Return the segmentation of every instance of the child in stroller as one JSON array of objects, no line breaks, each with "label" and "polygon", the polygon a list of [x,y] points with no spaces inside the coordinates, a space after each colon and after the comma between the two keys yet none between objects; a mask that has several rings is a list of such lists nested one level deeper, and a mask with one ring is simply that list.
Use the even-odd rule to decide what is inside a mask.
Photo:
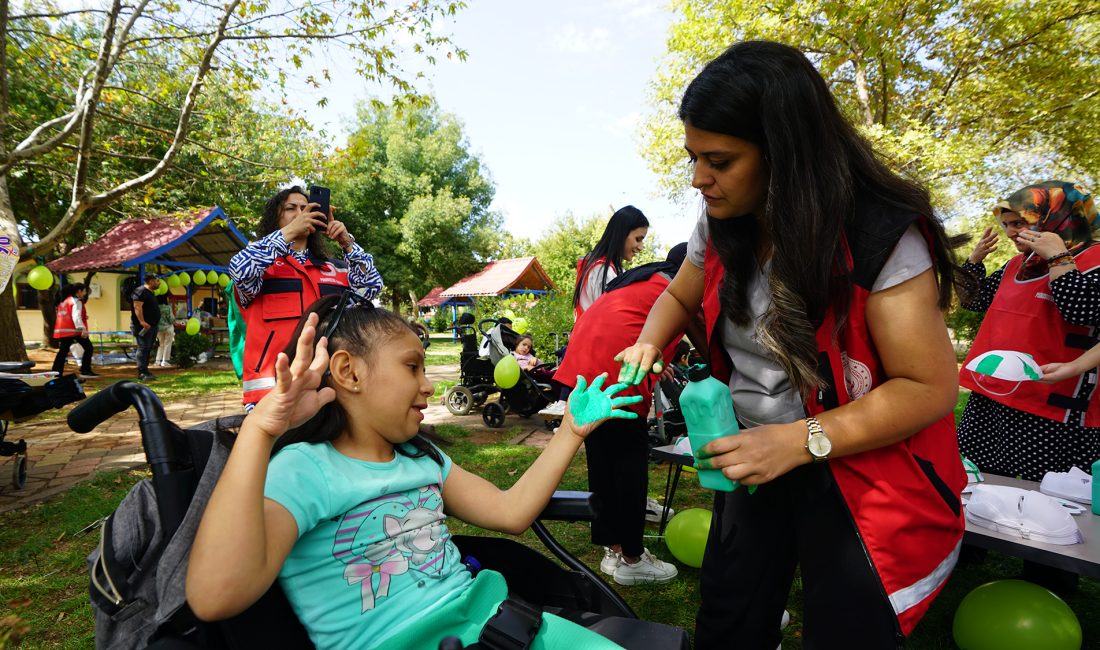
[{"label": "child in stroller", "polygon": [[[556,398],[558,390],[550,380],[536,378],[530,370],[521,369],[520,377],[516,384],[507,388],[498,386],[494,377],[494,368],[504,357],[512,357],[512,352],[522,337],[510,327],[511,321],[505,318],[485,319],[478,322],[476,328],[482,335],[480,347],[474,348],[475,331],[473,314],[466,313],[461,316],[457,327],[463,346],[460,361],[460,378],[458,383],[447,390],[442,400],[452,414],[466,416],[474,406],[482,406],[482,418],[487,427],[502,428],[507,413],[512,411],[528,418]],[[541,364],[532,370],[544,373],[553,368],[553,364]],[[488,396],[500,392],[500,398],[494,402],[487,402]]]},{"label": "child in stroller", "polygon": [[[499,573],[481,570],[473,579],[460,561],[443,520],[444,500],[449,513],[483,527],[514,533],[525,531],[546,503],[584,437],[606,419],[632,416],[615,408],[637,400],[613,397],[619,386],[602,390],[603,377],[587,388],[580,377],[562,431],[511,489],[503,491],[452,463],[440,450],[416,434],[432,387],[424,375],[422,344],[399,317],[365,303],[349,309],[334,295],[315,302],[299,326],[291,359],[282,353],[276,362],[277,384],[245,420],[196,534],[187,574],[187,597],[193,611],[203,621],[235,615],[259,598],[277,577],[317,646],[427,648],[451,632],[465,643],[473,642],[508,591]],[[618,647],[570,621],[543,613],[540,631],[581,648]],[[314,345],[319,323],[327,334]]]}]

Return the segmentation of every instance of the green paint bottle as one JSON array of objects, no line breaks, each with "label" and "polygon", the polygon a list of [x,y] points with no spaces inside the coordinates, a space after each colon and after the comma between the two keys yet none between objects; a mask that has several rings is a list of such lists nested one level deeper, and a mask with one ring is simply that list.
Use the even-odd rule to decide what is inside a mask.
[{"label": "green paint bottle", "polygon": [[[687,371],[689,382],[681,394],[680,401],[693,453],[698,459],[699,450],[713,440],[739,433],[739,426],[734,412],[731,394],[727,385],[711,376],[709,367],[704,364],[696,364]],[[729,492],[736,489],[739,483],[728,478],[718,469],[699,469],[698,473],[700,484],[705,488]]]}]

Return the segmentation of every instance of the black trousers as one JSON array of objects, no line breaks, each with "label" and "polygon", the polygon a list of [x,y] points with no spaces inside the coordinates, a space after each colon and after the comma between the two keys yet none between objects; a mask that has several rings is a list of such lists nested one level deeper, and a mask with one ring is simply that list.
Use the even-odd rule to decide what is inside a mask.
[{"label": "black trousers", "polygon": [[156,327],[150,327],[148,331],[142,334],[140,330],[135,330],[134,333],[138,349],[137,364],[138,375],[140,376],[148,373],[148,364],[151,353],[156,343],[156,336],[157,332]]},{"label": "black trousers", "polygon": [[59,339],[59,348],[53,363],[52,370],[61,374],[63,374],[66,361],[70,351],[71,346],[74,342],[80,344],[83,351],[80,368],[80,373],[91,373],[91,363],[94,350],[90,339],[86,337],[74,336],[76,337],[64,337]]},{"label": "black trousers", "polygon": [[796,565],[801,569],[804,602],[803,647],[809,649],[884,649],[900,647],[904,642],[894,612],[870,564],[835,481],[825,464],[803,465],[773,482],[760,486],[752,496],[742,487],[731,493],[716,492],[712,523],[700,575],[701,605],[697,617],[695,649],[732,648],[774,650],[781,640],[780,623],[788,598]]},{"label": "black trousers", "polygon": [[645,524],[645,506],[648,484],[648,449],[645,419],[609,419],[589,435],[585,442],[589,488],[598,497],[600,511],[592,526],[592,543],[606,546],[621,545],[624,556],[639,557],[643,551],[643,536]]}]

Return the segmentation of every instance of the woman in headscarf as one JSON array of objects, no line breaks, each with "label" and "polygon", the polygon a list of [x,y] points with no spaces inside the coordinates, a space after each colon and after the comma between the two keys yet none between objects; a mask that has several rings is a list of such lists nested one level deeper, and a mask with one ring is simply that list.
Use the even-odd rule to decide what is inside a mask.
[{"label": "woman in headscarf", "polygon": [[1039,481],[1047,471],[1064,472],[1074,466],[1087,470],[1100,455],[1100,406],[1096,368],[1052,384],[1029,381],[1014,382],[974,373],[964,367],[972,359],[991,350],[1009,350],[1029,353],[1040,365],[1075,357],[1096,344],[1100,318],[1100,248],[1097,244],[1097,211],[1088,191],[1070,182],[1050,181],[1026,186],[995,206],[993,213],[1020,254],[987,277],[983,261],[996,244],[998,235],[988,228],[963,267],[974,281],[972,290],[961,303],[964,308],[987,313],[961,373],[961,385],[973,390],[958,428],[961,452],[985,472]]}]

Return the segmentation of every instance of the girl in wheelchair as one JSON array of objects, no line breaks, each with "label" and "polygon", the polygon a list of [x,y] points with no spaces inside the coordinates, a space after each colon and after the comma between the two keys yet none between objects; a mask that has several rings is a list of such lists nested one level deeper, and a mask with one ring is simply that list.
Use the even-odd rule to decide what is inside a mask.
[{"label": "girl in wheelchair", "polygon": [[[186,583],[187,600],[200,620],[221,620],[251,606],[277,578],[317,648],[435,648],[443,637],[455,635],[466,645],[477,641],[482,627],[508,595],[501,574],[483,569],[472,577],[451,540],[443,511],[482,528],[515,534],[525,531],[544,507],[585,437],[608,418],[632,418],[634,413],[616,408],[637,398],[615,397],[621,386],[602,389],[604,375],[588,386],[580,376],[558,434],[513,486],[505,491],[459,466],[417,432],[434,385],[426,379],[422,341],[400,317],[347,294],[319,299],[299,324],[292,346],[276,360],[277,384],[244,421],[231,454],[203,516],[191,553]],[[570,621],[543,612],[539,632],[531,647],[619,648],[612,642]]]}]

